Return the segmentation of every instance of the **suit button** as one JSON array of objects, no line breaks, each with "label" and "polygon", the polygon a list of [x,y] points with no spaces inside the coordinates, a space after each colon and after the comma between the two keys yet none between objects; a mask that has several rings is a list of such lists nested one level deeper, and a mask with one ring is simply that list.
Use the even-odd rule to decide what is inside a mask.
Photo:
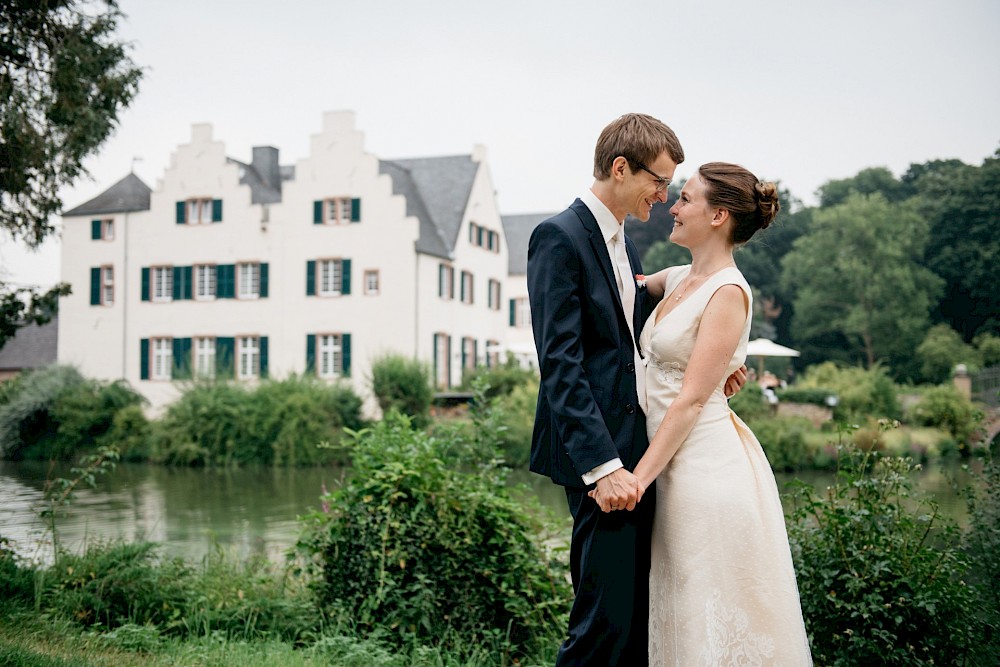
[{"label": "suit button", "polygon": [[635,371],[635,367],[634,363],[629,362],[631,363],[628,363],[626,368],[629,373],[634,373]]},{"label": "suit button", "polygon": [[630,415],[634,413],[635,411],[635,407],[631,404],[627,404],[625,407],[625,412]]}]

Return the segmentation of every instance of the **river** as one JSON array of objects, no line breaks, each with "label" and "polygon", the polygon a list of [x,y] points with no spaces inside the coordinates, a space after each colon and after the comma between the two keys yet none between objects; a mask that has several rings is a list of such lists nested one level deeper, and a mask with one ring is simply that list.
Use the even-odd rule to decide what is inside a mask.
[{"label": "river", "polygon": [[[240,559],[259,554],[278,561],[299,536],[298,517],[318,507],[322,487],[335,488],[344,471],[336,468],[279,469],[263,468],[221,469],[175,468],[144,464],[124,464],[105,477],[98,478],[96,488],[80,488],[71,504],[59,511],[55,524],[61,546],[77,551],[88,542],[117,539],[154,541],[163,545],[162,553],[196,562],[216,548]],[[45,482],[48,478],[71,477],[68,465],[51,469],[47,463],[0,461],[0,535],[13,541],[18,554],[47,563],[52,558],[52,542],[47,520],[42,518]],[[956,467],[945,473],[933,466],[919,475],[916,486],[936,497],[944,513],[963,523],[966,519],[964,502],[948,481],[954,476],[961,484],[968,483],[968,475]],[[510,481],[524,485],[559,517],[566,518],[569,535],[568,515],[562,490],[542,478],[525,471],[513,471]],[[833,478],[829,473],[798,474],[802,480],[822,488]],[[779,475],[780,488],[793,476]]]}]

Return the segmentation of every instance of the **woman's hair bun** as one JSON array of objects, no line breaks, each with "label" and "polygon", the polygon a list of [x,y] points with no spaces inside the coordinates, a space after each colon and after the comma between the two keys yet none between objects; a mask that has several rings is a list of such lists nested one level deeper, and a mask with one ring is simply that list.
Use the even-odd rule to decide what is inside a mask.
[{"label": "woman's hair bun", "polygon": [[757,198],[757,203],[758,213],[760,217],[760,229],[764,229],[770,225],[780,210],[780,203],[778,193],[778,189],[775,183],[758,181],[755,187]]}]

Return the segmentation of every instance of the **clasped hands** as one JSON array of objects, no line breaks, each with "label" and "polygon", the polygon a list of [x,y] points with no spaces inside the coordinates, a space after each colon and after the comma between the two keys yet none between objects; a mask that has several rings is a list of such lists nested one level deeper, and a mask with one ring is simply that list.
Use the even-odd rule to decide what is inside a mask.
[{"label": "clasped hands", "polygon": [[596,501],[603,512],[610,512],[616,510],[625,510],[632,511],[641,499],[645,489],[639,479],[625,468],[620,468],[596,481],[596,487],[587,494]]}]

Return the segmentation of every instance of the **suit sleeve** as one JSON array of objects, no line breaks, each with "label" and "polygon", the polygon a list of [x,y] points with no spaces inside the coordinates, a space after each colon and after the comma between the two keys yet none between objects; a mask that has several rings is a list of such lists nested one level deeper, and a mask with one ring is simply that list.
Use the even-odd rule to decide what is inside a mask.
[{"label": "suit sleeve", "polygon": [[552,412],[553,428],[568,454],[577,473],[581,475],[619,456],[583,367],[584,347],[580,336],[584,326],[581,300],[583,268],[579,254],[564,230],[551,223],[544,223],[535,228],[529,242],[527,276],[534,337],[539,360],[541,383]]}]

